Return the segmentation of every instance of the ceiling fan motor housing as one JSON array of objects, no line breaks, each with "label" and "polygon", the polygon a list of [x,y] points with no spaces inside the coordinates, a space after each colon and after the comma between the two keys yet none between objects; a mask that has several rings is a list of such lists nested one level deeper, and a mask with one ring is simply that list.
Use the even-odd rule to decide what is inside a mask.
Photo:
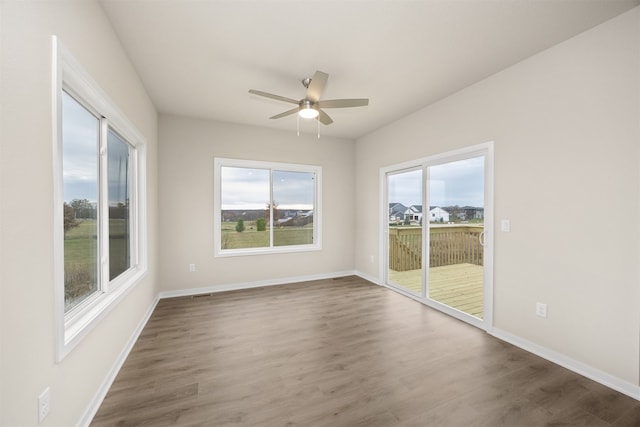
[{"label": "ceiling fan motor housing", "polygon": [[302,99],[299,103],[300,108],[303,109],[314,109],[316,108],[316,104],[315,103],[311,101],[306,99]]}]

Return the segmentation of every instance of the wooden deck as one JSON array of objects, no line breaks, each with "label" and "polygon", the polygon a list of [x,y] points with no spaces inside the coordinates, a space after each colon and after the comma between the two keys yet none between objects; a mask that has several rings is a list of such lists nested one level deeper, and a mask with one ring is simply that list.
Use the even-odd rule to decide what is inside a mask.
[{"label": "wooden deck", "polygon": [[[483,318],[483,267],[472,264],[464,263],[430,268],[429,275],[430,284],[429,289],[429,298],[479,318]],[[394,284],[413,293],[420,294],[421,290],[421,270],[398,271],[390,270],[389,279]]]}]

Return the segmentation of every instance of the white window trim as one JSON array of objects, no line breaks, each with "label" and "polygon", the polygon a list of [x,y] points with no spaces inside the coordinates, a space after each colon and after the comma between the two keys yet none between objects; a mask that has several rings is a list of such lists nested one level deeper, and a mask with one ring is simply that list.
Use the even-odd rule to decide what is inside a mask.
[{"label": "white window trim", "polygon": [[[214,257],[225,257],[255,255],[286,253],[295,253],[309,251],[318,251],[322,249],[322,231],[322,166],[258,161],[239,159],[220,158],[216,157],[214,163]],[[306,245],[282,246],[263,248],[221,249],[221,170],[223,166],[230,167],[237,167],[301,172],[311,172],[315,174],[314,226],[313,243]]]},{"label": "white window trim", "polygon": [[[98,322],[124,298],[147,273],[148,265],[147,255],[146,198],[146,142],[143,137],[84,69],[58,40],[56,36],[52,36],[52,115],[54,174],[53,178],[54,206],[54,282],[56,349],[56,362],[62,361],[83,338],[96,326]],[[131,268],[112,281],[100,292],[96,292],[65,314],[64,263],[64,238],[62,201],[63,203],[62,121],[62,88],[78,96],[103,116],[108,118],[109,126],[119,133],[135,148],[132,152],[132,210],[131,227],[132,253]]]}]

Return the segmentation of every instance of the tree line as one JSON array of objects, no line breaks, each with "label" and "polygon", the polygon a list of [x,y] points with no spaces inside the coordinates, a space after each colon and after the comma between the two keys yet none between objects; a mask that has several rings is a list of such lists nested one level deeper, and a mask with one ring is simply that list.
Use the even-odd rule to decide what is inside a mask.
[{"label": "tree line", "polygon": [[[71,229],[79,226],[82,220],[97,218],[97,204],[89,201],[88,199],[73,199],[70,203],[64,202],[63,205],[64,229],[65,233]],[[124,203],[118,203],[109,207],[109,219],[128,219],[129,203],[127,199]]]}]

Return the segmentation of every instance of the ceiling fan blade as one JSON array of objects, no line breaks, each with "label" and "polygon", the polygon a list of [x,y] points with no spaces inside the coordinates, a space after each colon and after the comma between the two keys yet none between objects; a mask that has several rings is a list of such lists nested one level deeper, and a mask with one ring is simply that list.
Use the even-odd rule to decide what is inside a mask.
[{"label": "ceiling fan blade", "polygon": [[320,71],[316,71],[313,76],[309,85],[306,92],[306,99],[315,102],[319,101],[321,96],[324,91],[328,78],[328,74]]},{"label": "ceiling fan blade", "polygon": [[296,108],[289,110],[274,116],[270,117],[270,119],[276,119],[280,118],[293,114],[297,113],[300,109],[300,107],[296,107]]},{"label": "ceiling fan blade", "polygon": [[326,100],[320,101],[316,104],[322,108],[343,108],[354,107],[367,106],[370,100],[367,99],[337,99],[333,100]]},{"label": "ceiling fan blade", "polygon": [[318,108],[319,114],[318,120],[325,125],[329,125],[334,122],[333,121],[324,111]]},{"label": "ceiling fan blade", "polygon": [[261,96],[277,100],[291,103],[295,104],[299,104],[299,101],[289,98],[277,95],[271,94],[266,92],[250,89],[249,92],[250,93]]}]

